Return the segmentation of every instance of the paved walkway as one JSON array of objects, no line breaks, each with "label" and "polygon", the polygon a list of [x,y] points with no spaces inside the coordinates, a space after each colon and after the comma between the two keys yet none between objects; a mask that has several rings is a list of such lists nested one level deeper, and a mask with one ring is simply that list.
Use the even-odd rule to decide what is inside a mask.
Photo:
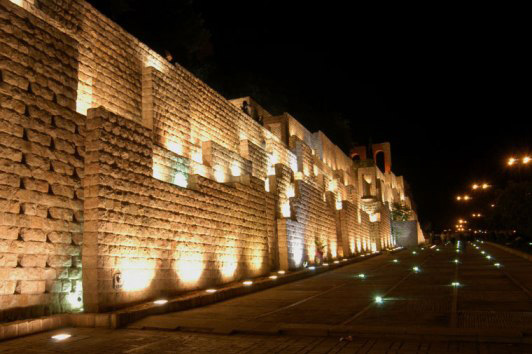
[{"label": "paved walkway", "polygon": [[[350,325],[367,327],[420,328],[448,329],[457,328],[480,329],[503,331],[532,330],[532,304],[530,290],[532,286],[532,263],[481,243],[478,250],[472,245],[459,252],[450,245],[433,249],[400,252],[376,257],[307,279],[197,309],[149,317],[132,325],[131,329],[147,327],[171,329],[180,327],[208,326],[209,322],[216,327],[233,324],[238,325],[253,325],[263,330],[274,328],[274,324]],[[377,296],[383,297],[382,304],[375,301]],[[412,267],[419,267],[419,272],[414,272]],[[452,282],[458,282],[459,286],[452,286]]]},{"label": "paved walkway", "polygon": [[[459,252],[450,245],[436,249],[417,249],[415,255],[411,250],[375,257],[306,279],[201,308],[146,318],[121,330],[87,329],[69,329],[60,331],[72,334],[71,338],[61,342],[50,341],[51,333],[44,333],[0,343],[0,353],[88,352],[97,353],[207,352],[234,353],[342,353],[427,353],[450,352],[483,353],[532,353],[532,295],[532,267],[530,262],[485,244],[478,244],[480,250],[471,245]],[[375,301],[377,295],[383,298],[381,303]],[[452,286],[452,282],[459,282],[460,286]],[[419,272],[413,271],[413,267],[419,267]]]},{"label": "paved walkway", "polygon": [[490,353],[496,354],[509,353],[531,353],[531,347],[521,344],[483,343],[375,338],[355,338],[351,341],[342,341],[334,337],[292,336],[236,335],[221,335],[194,333],[135,330],[124,329],[120,330],[90,329],[73,328],[55,332],[69,332],[72,337],[59,343],[50,339],[51,333],[43,333],[0,343],[0,354],[70,353],[93,353],[97,354],[116,353],[217,353],[221,354],[230,353],[376,353]]}]

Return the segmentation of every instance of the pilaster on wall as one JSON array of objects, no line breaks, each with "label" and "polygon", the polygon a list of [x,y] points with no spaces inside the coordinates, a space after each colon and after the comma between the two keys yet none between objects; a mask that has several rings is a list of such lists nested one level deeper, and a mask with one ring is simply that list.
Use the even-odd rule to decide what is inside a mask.
[{"label": "pilaster on wall", "polygon": [[[102,108],[88,110],[87,123],[86,150],[84,187],[86,191],[84,204],[85,216],[82,259],[83,266],[84,300],[85,309],[90,312],[98,312],[108,309],[113,300],[109,298],[102,298],[105,294],[102,289],[118,288],[118,284],[113,284],[114,277],[120,278],[110,270],[110,266],[118,261],[113,255],[118,254],[109,249],[107,253],[102,254],[101,249],[102,245],[111,244],[120,245],[120,227],[126,229],[128,225],[119,226],[121,216],[113,217],[113,209],[124,206],[117,194],[132,192],[126,187],[123,192],[119,181],[126,176],[134,183],[141,183],[143,179],[152,177],[152,149],[151,130],[146,129],[131,121],[120,118]],[[106,238],[110,239],[106,242],[101,241]]]},{"label": "pilaster on wall", "polygon": [[83,190],[82,186],[85,124],[84,118],[75,112],[78,42],[26,10],[32,2],[0,0],[0,243],[0,322],[63,312],[78,311],[82,308],[81,251],[83,220]]}]

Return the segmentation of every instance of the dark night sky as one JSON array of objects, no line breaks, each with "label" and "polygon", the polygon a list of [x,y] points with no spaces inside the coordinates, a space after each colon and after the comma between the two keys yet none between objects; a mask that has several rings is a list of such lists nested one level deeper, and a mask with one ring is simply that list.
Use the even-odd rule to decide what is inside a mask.
[{"label": "dark night sky", "polygon": [[449,227],[456,216],[453,198],[476,180],[498,181],[505,176],[504,159],[512,153],[527,152],[532,142],[529,104],[530,58],[524,9],[514,8],[491,8],[484,4],[472,7],[443,5],[389,7],[380,2],[377,8],[353,7],[354,2],[321,2],[255,1],[251,2],[132,0],[89,0],[100,10],[148,45],[162,53],[167,48],[179,62],[228,98],[251,95],[273,113],[289,112],[312,131],[322,130],[347,152],[350,144],[387,141],[392,143],[393,173],[404,176],[411,186],[422,224],[430,222],[436,230]]}]

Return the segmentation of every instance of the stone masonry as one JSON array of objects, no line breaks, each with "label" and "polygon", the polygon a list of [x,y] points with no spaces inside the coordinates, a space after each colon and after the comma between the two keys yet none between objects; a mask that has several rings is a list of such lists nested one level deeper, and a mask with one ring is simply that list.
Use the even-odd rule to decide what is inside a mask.
[{"label": "stone masonry", "polygon": [[[267,274],[272,271],[296,269],[306,265],[396,247],[391,234],[390,208],[393,203],[410,204],[402,178],[392,174],[389,143],[375,145],[375,153],[385,153],[386,171],[380,171],[371,160],[353,161],[321,132],[312,133],[287,112],[275,117],[248,96],[228,101],[182,67],[172,65],[82,0],[0,0],[0,322],[73,311],[103,312],[156,298]],[[251,112],[241,110],[242,102],[248,102]]]}]

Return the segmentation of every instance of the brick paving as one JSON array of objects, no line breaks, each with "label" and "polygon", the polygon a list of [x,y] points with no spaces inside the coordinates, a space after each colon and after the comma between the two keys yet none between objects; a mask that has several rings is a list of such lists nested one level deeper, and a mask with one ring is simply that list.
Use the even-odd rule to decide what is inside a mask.
[{"label": "brick paving", "polygon": [[[0,343],[0,353],[29,353],[96,353],[100,354],[113,353],[253,353],[457,353],[530,353],[532,349],[531,345],[498,343],[481,343],[442,341],[371,338],[354,338],[350,341],[342,341],[334,337],[289,336],[239,335],[226,335],[122,329],[118,330],[73,328],[58,331],[43,333]],[[60,342],[50,339],[51,334],[68,331],[73,337]]]},{"label": "brick paving", "polygon": [[[485,254],[471,246],[459,253],[449,245],[439,251],[428,249],[387,254],[356,263],[313,277],[197,309],[149,317],[120,330],[72,328],[54,332],[69,332],[73,337],[62,342],[55,342],[49,338],[53,333],[48,332],[0,343],[0,353],[38,353],[59,352],[130,353],[211,352],[232,353],[418,353],[460,352],[469,353],[532,353],[531,338],[527,336],[532,332],[532,304],[530,293],[532,282],[531,263],[486,244],[479,244]],[[376,295],[383,296],[384,302],[379,305],[373,300]],[[412,271],[413,265],[421,268],[419,274]],[[458,289],[450,285],[452,281],[460,282]],[[500,269],[493,264],[497,262],[502,263]],[[366,274],[363,279],[357,276],[361,273]],[[339,339],[350,335],[350,340]],[[488,253],[493,259],[486,259]]]}]

